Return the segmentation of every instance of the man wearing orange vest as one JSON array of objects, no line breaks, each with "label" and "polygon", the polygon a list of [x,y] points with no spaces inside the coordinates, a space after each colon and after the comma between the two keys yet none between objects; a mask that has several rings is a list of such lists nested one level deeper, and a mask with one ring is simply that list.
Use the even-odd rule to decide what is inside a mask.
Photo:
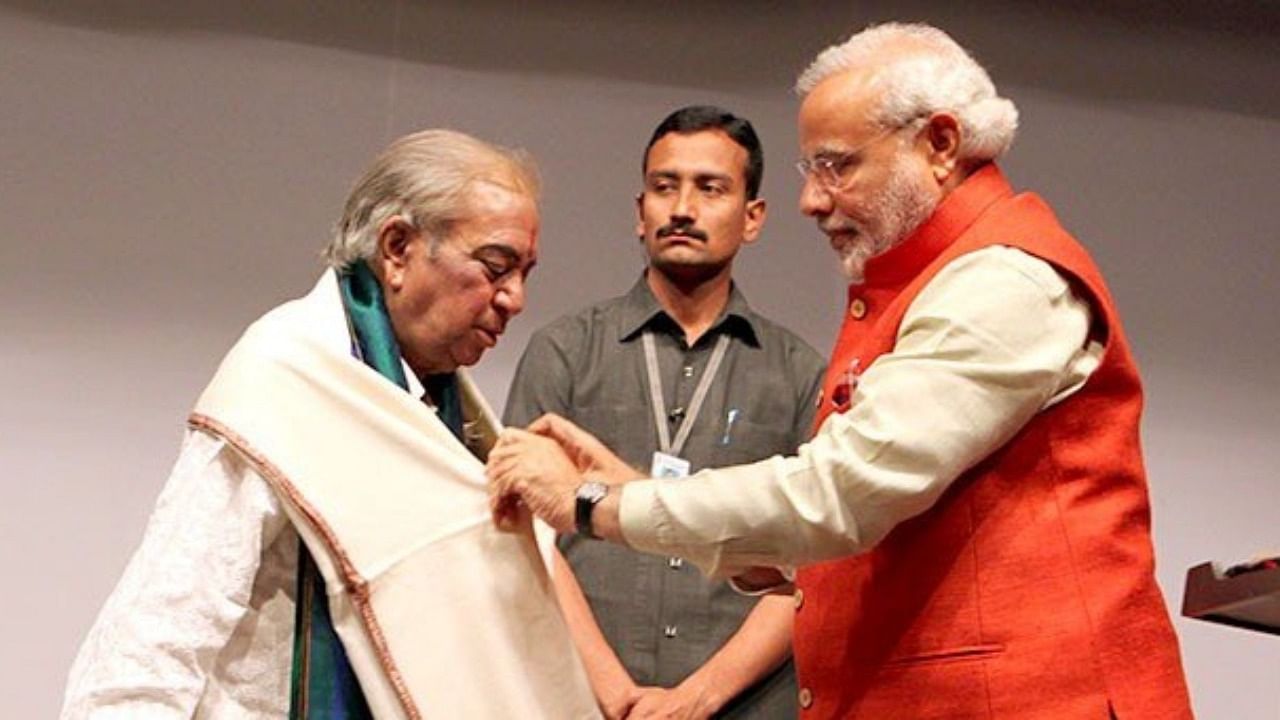
[{"label": "man wearing orange vest", "polygon": [[826,375],[814,438],[794,456],[704,472],[676,482],[640,478],[590,436],[555,416],[506,434],[488,462],[499,521],[511,521],[515,498],[561,531],[573,528],[648,552],[683,555],[712,575],[736,577],[740,586],[779,586],[787,566],[803,566],[795,576],[795,651],[802,718],[1098,718],[1188,718],[1191,712],[1175,635],[1154,577],[1149,504],[1139,442],[1141,384],[1110,294],[1090,257],[1035,194],[1015,194],[994,161],[1010,146],[1018,120],[1013,103],[999,96],[986,72],[946,34],[930,26],[890,24],[870,28],[821,53],[798,80],[803,210],[830,239],[851,281],[844,322]]}]

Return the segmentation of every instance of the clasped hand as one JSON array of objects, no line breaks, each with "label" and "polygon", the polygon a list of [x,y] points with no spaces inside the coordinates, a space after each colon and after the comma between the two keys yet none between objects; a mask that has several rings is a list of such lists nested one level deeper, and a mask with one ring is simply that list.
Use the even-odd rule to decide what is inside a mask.
[{"label": "clasped hand", "polygon": [[616,485],[641,476],[593,436],[557,414],[547,414],[534,421],[526,430],[508,428],[503,431],[489,456],[485,472],[489,480],[490,504],[495,524],[500,528],[510,529],[519,525],[523,513],[522,506],[560,532],[572,532],[574,528],[574,507],[576,490],[581,483],[589,479]]}]

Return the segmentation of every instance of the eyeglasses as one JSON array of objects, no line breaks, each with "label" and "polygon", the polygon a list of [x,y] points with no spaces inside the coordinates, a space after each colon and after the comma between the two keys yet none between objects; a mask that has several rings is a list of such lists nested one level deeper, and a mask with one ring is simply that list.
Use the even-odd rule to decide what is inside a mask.
[{"label": "eyeglasses", "polygon": [[914,118],[902,124],[888,128],[851,150],[835,152],[823,152],[811,158],[801,159],[795,163],[795,167],[805,181],[812,177],[827,190],[841,190],[846,188],[852,180],[852,171],[858,163],[860,154],[866,149],[897,132],[912,126],[924,118]]}]

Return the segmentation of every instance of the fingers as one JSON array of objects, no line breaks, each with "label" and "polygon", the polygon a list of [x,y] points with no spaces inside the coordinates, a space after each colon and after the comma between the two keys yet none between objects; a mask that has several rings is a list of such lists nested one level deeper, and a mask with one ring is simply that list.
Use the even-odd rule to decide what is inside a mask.
[{"label": "fingers", "polygon": [[489,503],[492,520],[499,530],[510,532],[518,530],[529,521],[528,511],[522,503],[520,494],[523,489],[518,475],[509,471],[518,466],[521,444],[525,437],[537,437],[518,429],[507,429],[501,433],[497,442],[491,450],[485,468],[485,474],[488,481]]},{"label": "fingers", "polygon": [[512,429],[503,432],[489,455],[485,470],[490,492],[489,504],[493,521],[501,529],[517,527],[527,521],[530,514],[535,514],[560,531],[572,527],[572,498],[567,511],[564,506],[565,484],[575,488],[580,479],[570,459],[555,441],[532,433]]},{"label": "fingers", "polygon": [[554,440],[563,446],[569,447],[582,445],[584,440],[595,440],[592,436],[566,419],[554,413],[547,413],[540,417],[528,426],[528,431]]},{"label": "fingers", "polygon": [[617,456],[594,436],[562,417],[549,412],[531,423],[528,429],[532,433],[549,438],[561,446],[581,471],[600,466],[606,466],[614,463]]},{"label": "fingers", "polygon": [[551,438],[562,444],[579,444],[595,440],[594,436],[563,417],[553,413],[546,413],[529,425],[528,431],[535,434]]},{"label": "fingers", "polygon": [[536,419],[526,427],[529,432],[546,435],[555,427],[569,422],[565,418],[553,412],[548,412]]},{"label": "fingers", "polygon": [[491,495],[490,500],[491,515],[494,525],[500,530],[506,532],[514,532],[523,528],[531,520],[528,511],[520,501],[518,496],[511,494],[505,495]]},{"label": "fingers", "polygon": [[505,428],[499,434],[497,441],[493,449],[517,447],[532,438],[538,438],[539,436],[525,430],[517,428]]},{"label": "fingers", "polygon": [[503,477],[500,471],[495,468],[491,454],[490,463],[486,466],[485,473],[488,480],[488,497],[491,516],[494,525],[500,530],[509,532],[515,530],[519,527],[521,510],[519,496],[511,490],[511,482]]},{"label": "fingers", "polygon": [[539,446],[548,447],[555,447],[555,442],[520,429],[508,428],[501,432],[496,443],[490,451],[487,462],[489,468],[516,460],[526,453]]},{"label": "fingers", "polygon": [[668,691],[663,688],[647,687],[641,689],[637,702],[633,705],[628,718],[633,719],[656,718],[663,717],[662,707]]}]

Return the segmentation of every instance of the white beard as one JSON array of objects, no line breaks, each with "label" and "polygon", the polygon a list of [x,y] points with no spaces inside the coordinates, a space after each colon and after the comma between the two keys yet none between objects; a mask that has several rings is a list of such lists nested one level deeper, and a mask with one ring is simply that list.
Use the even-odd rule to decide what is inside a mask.
[{"label": "white beard", "polygon": [[886,252],[900,243],[934,213],[940,198],[931,192],[929,187],[917,179],[917,175],[909,172],[904,157],[899,157],[892,167],[884,189],[869,202],[870,214],[879,221],[879,231],[866,232],[846,217],[837,212],[827,219],[827,226],[846,226],[856,228],[855,232],[840,237],[835,247],[839,256],[842,270],[851,283],[859,284],[865,281],[865,265],[870,259]]},{"label": "white beard", "polygon": [[852,284],[862,284],[865,279],[864,272],[867,261],[873,257],[887,251],[890,247],[882,247],[874,239],[861,235],[854,235],[843,238],[836,246],[842,271]]}]

